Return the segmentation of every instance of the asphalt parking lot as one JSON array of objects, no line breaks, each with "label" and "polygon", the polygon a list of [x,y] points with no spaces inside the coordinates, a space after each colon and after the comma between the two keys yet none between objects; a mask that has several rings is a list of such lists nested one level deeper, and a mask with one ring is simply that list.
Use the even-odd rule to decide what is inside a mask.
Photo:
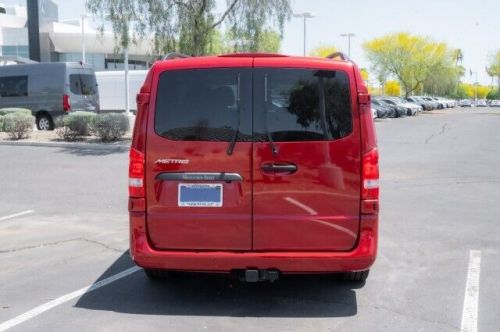
[{"label": "asphalt parking lot", "polygon": [[[232,283],[222,276],[189,275],[163,283],[150,283],[141,271],[134,269],[128,255],[127,170],[127,153],[43,147],[0,146],[0,330],[25,331],[323,331],[458,331],[464,326],[477,326],[479,331],[498,331],[500,324],[500,238],[500,109],[485,108],[435,111],[415,117],[381,120],[377,124],[381,163],[381,203],[379,256],[365,285],[345,284],[329,276],[296,276],[283,278],[277,283],[244,284]],[[94,284],[93,289],[84,288]]]}]

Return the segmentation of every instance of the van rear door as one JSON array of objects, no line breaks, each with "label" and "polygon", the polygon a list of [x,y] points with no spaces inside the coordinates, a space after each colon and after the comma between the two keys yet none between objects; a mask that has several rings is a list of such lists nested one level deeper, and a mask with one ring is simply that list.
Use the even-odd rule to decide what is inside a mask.
[{"label": "van rear door", "polygon": [[92,69],[84,68],[78,68],[68,67],[68,80],[69,88],[66,93],[69,95],[69,99],[72,111],[82,111],[99,112],[99,94],[95,74]]},{"label": "van rear door", "polygon": [[[251,59],[236,59],[234,65],[238,67],[198,69],[200,65],[191,63],[200,60],[194,59],[189,62],[172,61],[163,65],[173,67],[153,77],[153,81],[158,80],[158,84],[153,84],[151,114],[148,123],[148,136],[146,144],[146,163],[147,227],[150,241],[156,249],[199,250],[251,250],[252,179],[251,169],[252,147],[252,101],[251,92],[252,78]],[[234,139],[237,143],[231,144]]]},{"label": "van rear door", "polygon": [[348,62],[324,61],[315,62],[299,60],[295,63],[291,60],[256,58],[254,64],[254,133],[253,172],[254,183],[253,194],[253,250],[291,251],[344,251],[353,248],[357,240],[360,220],[361,153],[359,116],[352,67]]}]

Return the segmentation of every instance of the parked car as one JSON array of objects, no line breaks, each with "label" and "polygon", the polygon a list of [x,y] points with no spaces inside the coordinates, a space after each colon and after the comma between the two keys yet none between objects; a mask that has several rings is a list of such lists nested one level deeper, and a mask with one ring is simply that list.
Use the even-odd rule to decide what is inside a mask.
[{"label": "parked car", "polygon": [[151,279],[162,278],[167,271],[200,271],[239,274],[244,281],[274,280],[282,274],[340,272],[347,280],[364,281],[376,257],[378,213],[378,155],[369,95],[356,65],[350,61],[263,54],[237,54],[221,56],[186,58],[156,62],[150,70],[137,98],[137,114],[131,147],[129,172],[130,252],[133,259]]},{"label": "parked car", "polygon": [[432,97],[426,96],[420,96],[420,98],[424,99],[424,100],[436,103],[437,106],[436,109],[442,109],[446,107],[446,104],[443,102],[437,100]]},{"label": "parked car", "polygon": [[463,99],[459,101],[458,105],[461,107],[472,107],[472,101],[468,99]]},{"label": "parked car", "polygon": [[78,63],[43,63],[0,66],[0,108],[23,108],[31,110],[36,119],[36,125],[39,130],[53,130],[55,126],[55,119],[73,111],[84,111],[99,112],[99,96],[94,72],[91,66]]},{"label": "parked car", "polygon": [[437,100],[443,102],[445,104],[447,108],[452,108],[456,106],[456,102],[457,101],[446,98],[438,97],[437,96]]},{"label": "parked car", "polygon": [[376,97],[372,98],[372,104],[388,107],[393,110],[394,117],[405,117],[407,114],[407,110],[406,108],[402,106],[398,106],[395,102],[392,101],[388,102],[383,99],[380,97]]},{"label": "parked car", "polygon": [[372,99],[371,104],[372,109],[374,109],[378,118],[389,118],[387,117],[393,118],[398,116],[397,111],[396,109],[384,104],[379,101],[375,99]]},{"label": "parked car", "polygon": [[500,107],[500,100],[491,100],[490,102],[490,106],[493,107]]},{"label": "parked car", "polygon": [[387,97],[387,96],[382,98],[382,100],[388,103],[392,103],[395,105],[400,106],[405,108],[408,116],[416,115],[417,114],[422,111],[422,107],[416,104],[412,103],[409,102],[401,98],[395,97]]},{"label": "parked car", "polygon": [[409,97],[404,98],[408,101],[421,106],[423,109],[427,111],[432,110],[437,108],[437,103],[422,99],[422,98],[416,96],[412,96],[410,97]]},{"label": "parked car", "polygon": [[475,106],[478,107],[486,107],[488,106],[486,100],[482,99],[478,100],[477,99]]}]

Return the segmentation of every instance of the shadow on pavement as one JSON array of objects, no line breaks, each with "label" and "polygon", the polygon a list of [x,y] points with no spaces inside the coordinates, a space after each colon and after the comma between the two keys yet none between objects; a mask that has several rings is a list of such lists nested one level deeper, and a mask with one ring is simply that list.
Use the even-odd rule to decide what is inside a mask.
[{"label": "shadow on pavement", "polygon": [[[351,284],[338,281],[331,275],[301,276],[284,276],[274,283],[242,283],[228,279],[228,275],[200,274],[181,274],[161,282],[151,282],[141,270],[129,276],[82,296],[74,307],[96,310],[103,310],[124,313],[150,315],[218,316],[249,317],[343,317],[352,316],[357,313],[356,295],[354,289],[362,287],[362,284]],[[106,278],[133,266],[128,253],[126,252],[102,274],[96,282]]]},{"label": "shadow on pavement", "polygon": [[56,152],[61,153],[69,154],[77,156],[105,156],[115,154],[123,154],[128,153],[129,146],[111,146],[107,147],[96,148],[92,147],[65,147],[61,148]]}]

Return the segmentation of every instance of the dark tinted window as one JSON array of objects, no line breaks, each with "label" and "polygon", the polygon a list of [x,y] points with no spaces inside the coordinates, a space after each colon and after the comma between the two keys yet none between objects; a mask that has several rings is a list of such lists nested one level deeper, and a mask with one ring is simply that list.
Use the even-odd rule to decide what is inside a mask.
[{"label": "dark tinted window", "polygon": [[28,76],[9,76],[7,77],[0,77],[0,97],[19,97],[28,95]]},{"label": "dark tinted window", "polygon": [[239,125],[239,134],[237,140],[242,141],[251,141],[251,113],[252,109],[251,98],[251,69],[231,68],[233,69],[204,69],[167,71],[160,75],[156,102],[155,131],[160,135],[169,139],[176,140],[205,141],[231,141]]},{"label": "dark tinted window", "polygon": [[69,79],[70,77],[70,89],[73,94],[82,95],[92,95],[96,94],[97,90],[97,86],[95,76],[90,74],[70,74]]},{"label": "dark tinted window", "polygon": [[268,131],[274,141],[304,141],[337,139],[347,136],[352,130],[352,118],[350,100],[349,81],[346,73],[339,71],[309,70],[303,69],[272,69],[263,68],[255,70],[254,83],[254,140],[268,141]]}]

